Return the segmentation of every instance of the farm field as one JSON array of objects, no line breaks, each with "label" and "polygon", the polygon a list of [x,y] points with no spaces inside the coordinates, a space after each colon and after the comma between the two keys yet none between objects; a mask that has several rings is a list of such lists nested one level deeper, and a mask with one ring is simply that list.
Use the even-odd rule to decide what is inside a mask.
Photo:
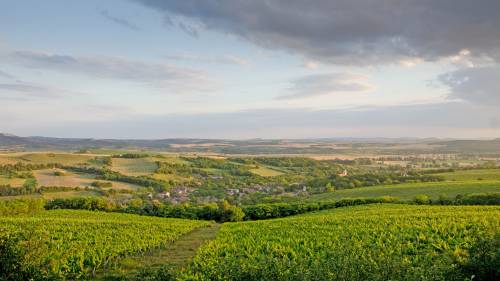
[{"label": "farm field", "polygon": [[8,235],[12,238],[19,237],[14,246],[22,255],[21,268],[17,270],[35,270],[45,277],[77,279],[91,276],[95,270],[105,265],[109,265],[118,258],[139,253],[154,248],[163,247],[196,228],[210,225],[210,222],[175,219],[167,219],[124,214],[66,210],[55,210],[42,212],[31,217],[0,217],[0,239]]},{"label": "farm field", "polygon": [[121,173],[132,176],[138,176],[152,174],[157,168],[156,162],[155,164],[156,159],[148,157],[146,158],[133,159],[119,158],[112,158],[112,169]]},{"label": "farm field", "polygon": [[469,181],[478,180],[476,181],[485,180],[500,180],[500,169],[477,169],[473,170],[469,170],[457,171],[448,173],[444,173],[436,174],[443,177],[447,180],[456,181],[462,181],[471,180]]},{"label": "farm field", "polygon": [[263,221],[223,224],[216,239],[200,249],[194,261],[182,276],[181,280],[377,280],[453,280],[464,280],[460,273],[453,272],[464,262],[468,250],[480,239],[493,239],[494,235],[500,231],[500,207],[438,206],[383,205],[375,204],[363,206],[350,207],[281,219]]},{"label": "farm field", "polygon": [[250,169],[251,172],[258,175],[265,177],[270,177],[282,175],[283,173],[279,171],[262,166],[257,167],[259,168],[254,169]]},{"label": "farm field", "polygon": [[38,164],[57,163],[65,165],[75,165],[85,163],[95,157],[90,155],[68,153],[56,152],[33,152],[31,153],[20,153],[0,154],[0,164],[14,164],[18,162],[34,164]]},{"label": "farm field", "polygon": [[7,176],[3,175],[0,174],[0,185],[10,185],[14,187],[17,187],[22,186],[25,181],[25,179],[17,178],[8,178]]},{"label": "farm field", "polygon": [[461,195],[473,193],[477,193],[500,192],[500,180],[485,180],[481,181],[450,181],[440,182],[418,183],[408,183],[393,185],[385,185],[365,187],[351,189],[337,190],[337,191],[313,195],[309,199],[313,201],[330,200],[336,200],[344,198],[367,197],[393,196],[402,199],[412,199],[418,195],[427,195],[432,199],[436,199],[441,195],[448,197],[454,197],[459,194]]},{"label": "farm field", "polygon": [[[93,182],[111,182],[111,181],[97,180],[94,176],[89,174],[77,173],[65,171],[63,176],[57,176],[53,174],[55,170],[51,169],[35,170],[34,175],[38,182],[42,186],[54,186],[77,187],[90,187]],[[122,190],[135,190],[141,187],[133,184],[114,181],[112,181],[112,185],[111,189]]]}]

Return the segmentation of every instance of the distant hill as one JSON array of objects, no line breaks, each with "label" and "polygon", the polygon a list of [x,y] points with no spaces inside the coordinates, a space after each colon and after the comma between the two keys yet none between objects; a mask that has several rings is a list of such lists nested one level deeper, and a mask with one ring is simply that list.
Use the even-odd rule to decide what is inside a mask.
[{"label": "distant hill", "polygon": [[90,148],[111,148],[115,149],[124,148],[163,149],[169,148],[173,144],[190,144],[194,145],[206,143],[224,143],[225,141],[219,140],[197,139],[161,139],[157,140],[113,139],[74,138],[56,138],[35,136],[33,137],[21,137],[9,134],[0,133],[0,149],[17,149],[21,148],[26,149],[47,149],[70,150],[74,150]]},{"label": "distant hill", "polygon": [[190,139],[178,138],[149,140],[127,139],[62,138],[42,137],[38,136],[30,137],[21,137],[9,134],[0,134],[0,150],[18,151],[23,150],[61,150],[66,151],[102,148],[107,149],[138,149],[177,152],[181,153],[188,152],[203,152],[233,154],[340,154],[352,152],[401,154],[410,151],[414,153],[477,153],[500,154],[500,139],[490,140],[442,140],[431,138],[424,139],[410,138],[345,138],[301,139],[260,139],[238,140],[204,139]]},{"label": "distant hill", "polygon": [[492,140],[455,140],[440,142],[436,143],[443,146],[439,151],[448,152],[458,152],[481,153],[495,153],[500,154],[500,138]]}]

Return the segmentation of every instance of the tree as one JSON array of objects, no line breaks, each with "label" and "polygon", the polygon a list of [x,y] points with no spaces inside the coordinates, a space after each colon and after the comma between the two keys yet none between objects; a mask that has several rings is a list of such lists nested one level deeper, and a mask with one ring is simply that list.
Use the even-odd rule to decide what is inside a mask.
[{"label": "tree", "polygon": [[333,186],[331,182],[328,182],[326,185],[326,190],[327,192],[331,192],[335,191],[335,187]]},{"label": "tree", "polygon": [[221,214],[221,222],[231,222],[242,221],[245,215],[245,214],[242,209],[236,206],[230,204],[228,201],[224,200],[220,206],[219,206]]}]

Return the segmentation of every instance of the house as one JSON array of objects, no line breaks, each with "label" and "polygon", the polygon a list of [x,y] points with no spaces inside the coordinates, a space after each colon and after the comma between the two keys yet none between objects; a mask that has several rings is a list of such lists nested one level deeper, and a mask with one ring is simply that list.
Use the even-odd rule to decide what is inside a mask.
[{"label": "house", "polygon": [[340,177],[344,177],[348,176],[348,172],[345,168],[343,172],[339,174]]},{"label": "house", "polygon": [[232,196],[240,193],[239,189],[228,189],[228,194]]},{"label": "house", "polygon": [[164,199],[166,198],[170,198],[170,192],[163,192],[159,194],[160,197]]}]

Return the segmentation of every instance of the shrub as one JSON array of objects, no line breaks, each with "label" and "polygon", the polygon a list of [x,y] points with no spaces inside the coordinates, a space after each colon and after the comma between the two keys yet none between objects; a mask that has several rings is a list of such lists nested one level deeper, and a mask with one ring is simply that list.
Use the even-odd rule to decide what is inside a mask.
[{"label": "shrub", "polygon": [[31,214],[39,212],[44,210],[44,206],[45,202],[43,199],[17,199],[13,200],[0,200],[0,216],[8,216],[24,214]]},{"label": "shrub", "polygon": [[428,197],[430,196],[424,195],[417,195],[416,197],[415,195],[414,202],[417,204],[421,205],[430,204],[431,202],[430,198]]},{"label": "shrub", "polygon": [[469,258],[463,263],[459,265],[456,271],[452,273],[452,277],[450,279],[462,280],[489,281],[500,280],[500,235],[498,232],[493,238],[482,238],[475,243],[469,250]]}]

